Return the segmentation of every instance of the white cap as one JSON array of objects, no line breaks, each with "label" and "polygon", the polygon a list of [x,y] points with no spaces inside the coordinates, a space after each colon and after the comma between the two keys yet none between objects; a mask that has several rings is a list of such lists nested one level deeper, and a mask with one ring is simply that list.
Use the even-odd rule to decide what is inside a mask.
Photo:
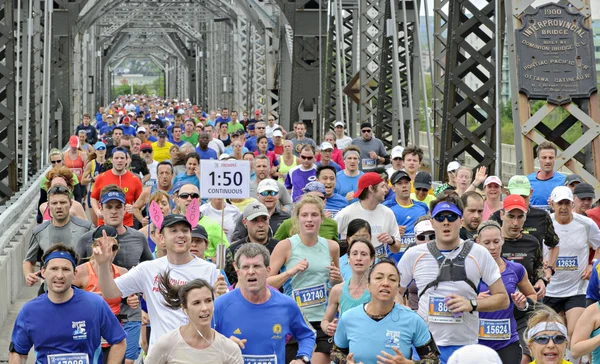
[{"label": "white cap", "polygon": [[185,112],[181,107],[178,111],[178,114],[184,114]]},{"label": "white cap", "polygon": [[275,191],[279,192],[279,188],[278,183],[274,180],[269,178],[263,180],[258,184],[257,188],[257,192],[260,193],[264,191]]},{"label": "white cap", "polygon": [[501,187],[503,186],[502,182],[498,176],[490,176],[486,178],[483,185],[484,185],[484,187],[491,183],[494,183],[500,186]]},{"label": "white cap", "polygon": [[283,137],[283,135],[281,131],[279,130],[275,130],[272,135],[274,137]]},{"label": "white cap", "polygon": [[333,150],[333,145],[332,147],[331,143],[327,142],[323,142],[320,147],[320,150]]},{"label": "white cap", "polygon": [[160,110],[159,109],[158,114],[165,114],[165,110]]},{"label": "white cap", "polygon": [[447,167],[447,172],[455,171],[456,170],[460,167],[460,163],[456,161],[453,161],[449,163]]},{"label": "white cap", "polygon": [[341,121],[337,121],[334,125],[334,127],[340,126],[345,127],[345,124]]},{"label": "white cap", "polygon": [[397,146],[393,148],[391,152],[391,158],[392,160],[396,158],[402,158],[404,148],[401,146]]},{"label": "white cap", "polygon": [[434,230],[430,221],[431,220],[424,220],[420,222],[414,227],[414,232],[415,236],[416,236],[428,231],[434,231]]},{"label": "white cap", "polygon": [[122,116],[125,115],[123,111],[119,111],[119,113],[118,114]]},{"label": "white cap", "polygon": [[450,357],[447,362],[447,364],[502,364],[502,361],[496,351],[486,346],[475,344],[465,346],[455,351]]},{"label": "white cap", "polygon": [[145,127],[141,126],[137,129],[137,132],[142,132],[146,133],[147,131]]},{"label": "white cap", "polygon": [[573,202],[573,194],[570,188],[566,186],[558,186],[553,189],[553,190],[550,197],[551,197],[552,202],[557,203],[563,200],[568,200],[572,202]]},{"label": "white cap", "polygon": [[129,112],[128,115],[133,116],[135,116],[135,113],[133,112]]},{"label": "white cap", "polygon": [[231,156],[229,154],[225,153],[224,153],[219,156],[219,160],[227,160],[231,158]]}]

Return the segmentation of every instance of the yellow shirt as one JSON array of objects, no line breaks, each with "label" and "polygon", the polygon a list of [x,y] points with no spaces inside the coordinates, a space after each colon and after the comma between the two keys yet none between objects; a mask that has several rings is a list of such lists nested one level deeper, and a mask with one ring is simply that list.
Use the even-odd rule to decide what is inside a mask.
[{"label": "yellow shirt", "polygon": [[158,143],[159,142],[154,142],[153,144],[152,142],[153,154],[153,159],[157,161],[157,162],[161,162],[170,159],[170,155],[169,151],[173,144],[169,142],[165,142],[164,146],[159,148]]},{"label": "yellow shirt", "polygon": [[424,203],[428,206],[430,206],[430,202],[434,200],[435,200],[435,196],[431,194],[427,194],[427,195],[423,201],[422,199],[422,201],[417,198],[415,193],[413,191],[410,196],[412,200],[419,201]]},{"label": "yellow shirt", "polygon": [[[561,363],[562,364],[572,364],[572,363],[564,359],[563,359]],[[536,364],[536,361],[535,360],[530,363],[531,364]]]}]

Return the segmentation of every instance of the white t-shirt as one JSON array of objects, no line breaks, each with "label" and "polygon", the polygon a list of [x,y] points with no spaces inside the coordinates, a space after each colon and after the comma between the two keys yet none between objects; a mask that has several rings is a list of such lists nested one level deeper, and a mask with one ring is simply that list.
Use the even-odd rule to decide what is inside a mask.
[{"label": "white t-shirt", "polygon": [[211,345],[205,349],[200,349],[194,348],[188,345],[182,336],[179,327],[163,335],[152,347],[144,361],[145,364],[196,363],[200,362],[204,363],[219,364],[243,364],[244,362],[239,346],[221,334],[215,331],[215,337]]},{"label": "white t-shirt", "polygon": [[217,156],[220,156],[224,151],[224,143],[220,140],[218,138],[214,138],[209,142],[208,147],[214,150],[217,154]]},{"label": "white t-shirt", "polygon": [[133,267],[128,273],[115,279],[115,283],[121,292],[123,297],[136,293],[143,293],[147,302],[148,312],[152,325],[151,335],[149,345],[151,346],[161,336],[187,323],[187,318],[181,309],[174,310],[165,306],[165,302],[159,290],[158,275],[170,269],[170,280],[177,285],[182,285],[194,279],[201,278],[207,280],[212,286],[216,282],[219,272],[214,264],[195,257],[188,264],[178,265],[169,264],[166,256],[155,260],[143,262],[137,266]]},{"label": "white t-shirt", "polygon": [[[222,228],[226,230],[226,235],[229,242],[230,242],[238,220],[241,215],[242,215],[239,209],[236,207],[226,203],[223,224]],[[210,203],[206,203],[199,208],[203,215],[210,217],[221,225],[221,221],[222,211],[214,208]]]},{"label": "white t-shirt", "polygon": [[147,164],[150,174],[150,178],[145,184],[145,186],[152,186],[156,184],[157,182],[157,167],[159,163],[159,162],[156,161],[154,159],[152,164]]},{"label": "white t-shirt", "polygon": [[348,136],[344,136],[341,138],[337,138],[335,143],[336,143],[337,148],[343,151],[346,147],[352,143],[352,138]]},{"label": "white t-shirt", "polygon": [[559,255],[555,265],[556,273],[552,277],[549,284],[546,289],[546,296],[553,297],[568,297],[585,294],[588,286],[588,281],[580,278],[588,265],[589,251],[590,244],[596,250],[600,245],[600,230],[594,221],[590,218],[579,214],[573,213],[573,220],[568,224],[564,225],[557,223],[554,212],[551,216],[553,223],[554,229],[559,238]]},{"label": "white t-shirt", "polygon": [[279,126],[276,122],[273,126],[269,126],[267,123],[265,130],[266,136],[270,139],[274,138],[273,137],[273,133],[277,127],[278,129],[279,127]]},{"label": "white t-shirt", "polygon": [[[469,299],[477,299],[477,294],[470,285],[463,281],[455,282],[440,282],[437,287],[430,287],[419,299],[418,312],[428,325],[436,343],[441,346],[478,344],[479,321],[478,312],[469,313],[464,311],[462,318],[455,319],[446,309],[443,299],[450,294],[457,294]],[[420,295],[427,285],[437,278],[439,267],[434,257],[430,254],[426,244],[421,244],[406,250],[398,265],[401,277],[401,286],[407,288],[414,278]],[[481,279],[489,286],[501,278],[499,268],[490,254],[484,247],[474,244],[465,262],[465,266],[468,279],[477,286]],[[450,252],[446,253],[441,252],[449,259],[456,257],[461,250],[464,243],[462,241],[459,246]],[[433,311],[431,316],[429,311],[436,306],[440,308]]]},{"label": "white t-shirt", "polygon": [[377,257],[385,256],[385,246],[378,240],[378,236],[382,233],[386,232],[399,243],[401,238],[398,229],[398,225],[394,214],[392,210],[386,206],[379,204],[376,209],[371,211],[363,208],[359,200],[341,210],[336,214],[335,219],[338,225],[338,233],[341,235],[341,239],[346,239],[347,229],[349,222],[357,218],[367,220],[371,226],[372,239],[372,243],[375,248]]}]

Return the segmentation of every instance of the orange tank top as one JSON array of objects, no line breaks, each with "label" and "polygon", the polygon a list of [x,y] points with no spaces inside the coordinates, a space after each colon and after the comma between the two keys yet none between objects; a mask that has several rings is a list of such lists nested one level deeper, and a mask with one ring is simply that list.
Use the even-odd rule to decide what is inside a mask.
[{"label": "orange tank top", "polygon": [[[97,293],[101,293],[101,291],[98,283],[98,279],[97,275],[94,270],[91,262],[87,262],[88,276],[88,282],[85,288],[86,291],[91,292]],[[113,314],[117,315],[120,313],[121,297],[117,297],[110,299],[104,298],[110,307]],[[113,271],[113,277],[116,278],[120,276],[120,273],[117,267],[113,264],[111,264]]]},{"label": "orange tank top", "polygon": [[64,166],[70,169],[77,177],[80,183],[84,169],[84,165],[83,160],[79,151],[78,150],[77,156],[75,160],[70,159],[69,151],[65,153],[64,164]]}]

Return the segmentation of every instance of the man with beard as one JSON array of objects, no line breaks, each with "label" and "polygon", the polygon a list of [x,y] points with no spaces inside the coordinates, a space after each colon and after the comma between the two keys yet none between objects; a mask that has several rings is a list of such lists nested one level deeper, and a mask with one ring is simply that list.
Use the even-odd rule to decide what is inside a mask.
[{"label": "man with beard", "polygon": [[324,185],[326,193],[325,207],[326,212],[329,212],[331,218],[334,218],[337,213],[348,205],[348,201],[342,196],[334,192],[336,184],[336,169],[332,166],[322,165],[318,167],[316,172],[317,180]]},{"label": "man with beard", "polygon": [[197,152],[201,159],[208,159],[206,160],[214,159],[218,159],[216,151],[208,147],[211,138],[209,132],[202,132],[199,137],[199,145],[195,148],[196,154]]},{"label": "man with beard", "polygon": [[250,204],[245,208],[242,217],[242,221],[245,231],[247,232],[246,236],[238,240],[231,244],[227,251],[226,258],[225,272],[229,279],[229,281],[232,285],[237,283],[238,279],[233,263],[236,252],[242,245],[249,243],[257,243],[266,247],[271,254],[279,240],[272,238],[273,234],[270,224],[271,214],[266,206],[259,202]]},{"label": "man with beard", "polygon": [[[172,165],[168,161],[164,161],[157,164],[156,170],[157,176],[157,183],[151,186],[144,187],[143,191],[133,206],[133,213],[138,220],[142,222],[144,218],[142,212],[149,202],[149,199],[152,194],[157,191],[162,191],[170,195],[171,193],[174,170]],[[170,199],[171,208],[174,208],[174,202]]]},{"label": "man with beard", "polygon": [[23,272],[28,286],[32,286],[40,280],[40,276],[34,272],[36,263],[41,261],[42,256],[49,247],[57,243],[62,243],[70,247],[74,247],[81,236],[93,229],[93,225],[90,222],[70,215],[70,209],[72,202],[69,189],[64,186],[54,186],[48,190],[48,208],[50,212],[51,219],[40,224],[33,230],[29,245],[23,265]]},{"label": "man with beard", "polygon": [[[254,170],[256,175],[256,179],[250,183],[250,196],[255,196],[257,192],[258,185],[264,180],[272,178],[270,177],[271,169],[270,162],[267,156],[263,155],[259,155],[255,157],[254,164]],[[279,201],[279,205],[282,210],[287,212],[291,212],[293,208],[292,200],[289,193],[281,182],[277,182],[278,188],[278,192],[277,196]]]},{"label": "man with beard", "polygon": [[98,218],[98,224],[102,226],[103,222],[102,210],[99,203],[100,193],[105,186],[114,184],[125,190],[126,200],[125,210],[127,211],[124,218],[124,224],[131,227],[133,224],[132,205],[138,199],[141,194],[143,189],[141,181],[131,172],[126,169],[127,165],[127,160],[129,152],[123,148],[114,148],[112,158],[112,169],[100,174],[96,179],[91,195],[91,204]]},{"label": "man with beard", "polygon": [[478,192],[472,191],[466,191],[461,197],[464,206],[463,217],[463,225],[460,231],[460,238],[464,240],[473,239],[482,220],[482,216],[484,207],[484,201],[482,196]]},{"label": "man with beard", "polygon": [[[257,193],[256,197],[262,205],[266,206],[269,216],[268,222],[271,230],[270,234],[273,235],[278,229],[281,224],[290,217],[290,214],[278,208],[277,204],[278,200],[278,195],[281,193],[280,184],[272,179],[265,179],[260,182],[257,189]],[[236,241],[242,239],[247,235],[246,225],[243,220],[243,216],[238,219],[237,225],[231,240]]]}]

